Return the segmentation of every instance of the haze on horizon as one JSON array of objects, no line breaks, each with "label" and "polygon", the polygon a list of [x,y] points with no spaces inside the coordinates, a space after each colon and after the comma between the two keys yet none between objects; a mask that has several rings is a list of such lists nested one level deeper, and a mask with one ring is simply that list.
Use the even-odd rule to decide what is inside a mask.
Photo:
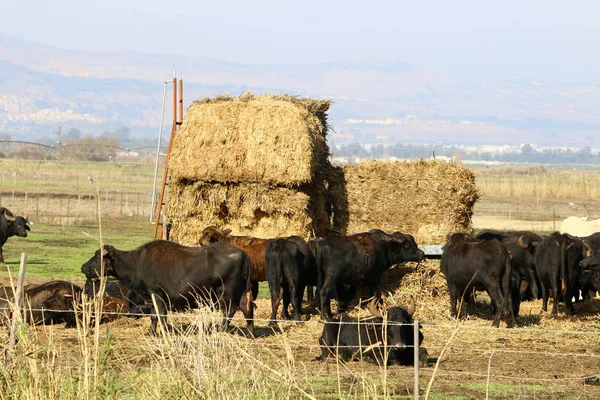
[{"label": "haze on horizon", "polygon": [[471,0],[450,2],[438,0],[426,2],[382,1],[370,4],[357,1],[307,1],[292,3],[268,0],[257,2],[203,2],[184,0],[171,5],[155,0],[86,2],[71,0],[5,2],[0,18],[0,31],[59,48],[95,51],[158,53],[202,57],[246,64],[305,64],[377,58],[386,62],[405,62],[426,67],[464,81],[528,79],[563,83],[600,84],[600,57],[596,54],[600,44],[600,3],[589,1],[508,1],[491,3]]}]

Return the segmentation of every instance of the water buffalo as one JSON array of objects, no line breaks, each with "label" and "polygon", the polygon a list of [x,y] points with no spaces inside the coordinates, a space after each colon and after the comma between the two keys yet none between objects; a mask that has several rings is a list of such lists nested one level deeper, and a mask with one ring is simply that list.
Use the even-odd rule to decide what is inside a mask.
[{"label": "water buffalo", "polygon": [[[387,365],[395,364],[408,365],[412,364],[414,359],[414,322],[412,318],[415,311],[415,303],[413,299],[408,307],[390,307],[385,312],[387,322],[384,322],[383,313],[375,308],[376,299],[375,297],[369,304],[369,309],[374,317],[359,319],[353,318],[344,313],[329,321],[325,322],[319,342],[321,349],[321,354],[316,360],[324,361],[331,355],[338,356],[344,361],[351,361],[366,357],[367,360],[376,362],[381,365],[387,360]],[[420,348],[420,364],[424,365],[427,361],[427,353],[425,349]],[[423,342],[423,336],[419,328],[418,347]]]},{"label": "water buffalo", "polygon": [[443,252],[440,264],[440,270],[445,275],[450,295],[450,312],[452,316],[457,317],[457,303],[459,298],[469,301],[469,297],[473,290],[485,290],[488,294],[494,307],[495,315],[493,326],[498,328],[503,313],[507,308],[510,318],[509,326],[515,325],[515,307],[511,293],[511,288],[517,289],[516,285],[511,285],[511,264],[510,255],[501,242],[495,239],[487,240],[478,240],[467,234],[459,233],[453,233],[443,247]]},{"label": "water buffalo", "polygon": [[335,296],[343,302],[342,309],[354,295],[358,286],[365,284],[369,286],[372,296],[377,297],[382,274],[385,270],[393,265],[408,261],[418,262],[424,260],[424,252],[419,249],[412,236],[400,233],[388,234],[380,230],[371,230],[371,231],[348,236],[341,236],[335,235],[329,236],[319,243],[319,248],[317,252],[317,264],[320,269],[319,274],[319,291],[321,311],[321,317],[326,320],[332,317],[330,300]]},{"label": "water buffalo", "polygon": [[28,225],[28,217],[16,216],[10,211],[4,207],[0,207],[0,263],[4,263],[3,253],[2,252],[2,246],[5,244],[9,237],[13,236],[26,237],[27,235],[27,231],[31,231]]},{"label": "water buffalo", "polygon": [[[253,335],[253,300],[251,292],[251,278],[250,261],[246,253],[235,247],[220,242],[206,247],[189,247],[165,240],[157,240],[145,244],[133,250],[121,251],[107,244],[97,251],[81,268],[82,273],[90,280],[100,277],[102,262],[104,266],[104,275],[113,276],[136,291],[155,296],[162,327],[167,327],[166,321],[167,303],[177,308],[187,306],[195,308],[207,303],[216,304],[224,313],[224,327],[228,325],[237,308],[241,309],[246,319],[249,332]],[[156,333],[157,317],[152,315],[150,333]]]}]

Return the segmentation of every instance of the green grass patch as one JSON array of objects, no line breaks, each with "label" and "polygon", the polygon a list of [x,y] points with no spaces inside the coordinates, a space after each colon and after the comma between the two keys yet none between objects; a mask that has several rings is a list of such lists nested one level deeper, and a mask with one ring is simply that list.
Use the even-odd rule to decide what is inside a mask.
[{"label": "green grass patch", "polygon": [[[89,259],[100,246],[99,241],[100,236],[98,223],[81,226],[62,226],[38,224],[32,226],[27,238],[11,237],[3,247],[4,259],[14,275],[18,272],[21,252],[25,252],[28,256],[26,276],[38,276],[56,279],[85,279],[80,270],[82,264]],[[153,226],[146,219],[120,219],[102,221],[102,236],[104,244],[110,244],[119,249],[126,250],[133,249],[151,240],[153,232]],[[1,272],[6,276],[6,269]]]}]

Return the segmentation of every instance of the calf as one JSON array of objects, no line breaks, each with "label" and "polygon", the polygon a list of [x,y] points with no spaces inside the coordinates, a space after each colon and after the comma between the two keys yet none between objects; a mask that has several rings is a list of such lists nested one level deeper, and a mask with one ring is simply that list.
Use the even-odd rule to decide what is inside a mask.
[{"label": "calf", "polygon": [[[338,356],[344,361],[350,361],[360,359],[364,357],[379,364],[387,363],[387,365],[395,364],[408,365],[412,364],[414,359],[414,322],[412,318],[415,311],[414,298],[409,307],[392,307],[383,312],[387,314],[386,320],[381,312],[374,307],[377,300],[375,297],[369,304],[369,309],[374,317],[363,319],[356,319],[343,314],[330,321],[325,322],[319,342],[322,351],[317,360],[324,361],[331,355]],[[420,364],[425,364],[427,360],[427,353],[425,349],[420,348]],[[423,335],[419,328],[418,347],[423,342]]]},{"label": "calf", "polygon": [[579,295],[579,278],[581,271],[580,264],[590,252],[589,246],[582,239],[558,232],[554,232],[545,238],[537,251],[535,262],[537,274],[540,280],[542,292],[542,310],[546,312],[550,291],[552,292],[553,301],[552,316],[558,315],[558,301],[562,298],[565,303],[566,315],[574,314],[572,298]]},{"label": "calf", "polygon": [[469,301],[468,295],[475,290],[485,290],[491,299],[495,312],[493,326],[498,327],[503,313],[507,308],[510,318],[509,326],[515,325],[514,305],[510,294],[511,288],[511,263],[509,253],[497,239],[485,240],[478,240],[466,234],[460,233],[453,233],[444,246],[440,264],[440,268],[446,279],[450,296],[450,312],[453,317],[457,317],[457,302],[459,298]]}]

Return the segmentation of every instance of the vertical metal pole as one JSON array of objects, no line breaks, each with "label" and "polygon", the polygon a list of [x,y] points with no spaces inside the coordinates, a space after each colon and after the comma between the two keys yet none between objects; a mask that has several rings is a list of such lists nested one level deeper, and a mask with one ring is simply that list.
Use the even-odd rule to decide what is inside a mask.
[{"label": "vertical metal pole", "polygon": [[160,192],[159,199],[156,209],[154,227],[153,240],[156,240],[158,237],[158,229],[162,207],[162,204],[164,200],[165,184],[168,177],[168,167],[169,155],[172,149],[173,141],[177,128],[177,79],[175,76],[173,79],[173,121],[170,140],[166,158],[165,159],[163,178],[163,185]]},{"label": "vertical metal pole", "polygon": [[167,86],[169,82],[164,82],[163,97],[161,111],[161,120],[159,130],[159,134],[156,153],[155,169],[154,174],[154,181],[152,195],[151,209],[149,214],[150,216],[150,223],[154,222],[153,221],[155,203],[156,195],[156,187],[157,183],[159,162],[160,154],[160,149],[162,138],[164,120],[164,116],[166,100],[166,94]]},{"label": "vertical metal pole", "polygon": [[13,313],[12,320],[10,337],[9,346],[9,351],[12,355],[12,353],[16,344],[16,334],[18,326],[22,319],[22,306],[23,288],[24,278],[27,260],[27,254],[22,252],[21,257],[20,266],[17,284],[15,291],[14,308],[15,312]]},{"label": "vertical metal pole", "polygon": [[413,323],[414,345],[413,344],[414,350],[414,396],[413,396],[415,400],[419,400],[419,349],[419,325],[418,320],[414,320]]}]

